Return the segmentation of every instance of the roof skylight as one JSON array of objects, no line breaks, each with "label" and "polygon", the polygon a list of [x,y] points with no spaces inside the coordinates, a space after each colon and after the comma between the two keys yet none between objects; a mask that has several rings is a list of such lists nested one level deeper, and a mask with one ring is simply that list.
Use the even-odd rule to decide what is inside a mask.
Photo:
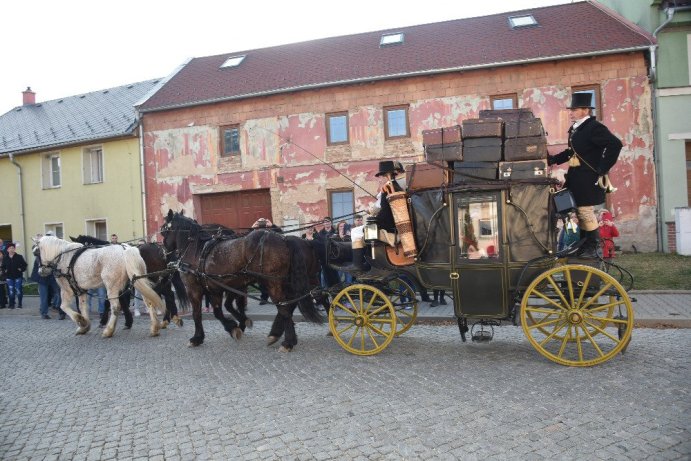
[{"label": "roof skylight", "polygon": [[393,45],[402,44],[404,40],[404,34],[401,32],[397,33],[383,34],[380,41],[380,46],[388,46]]},{"label": "roof skylight", "polygon": [[536,20],[532,14],[516,16],[511,16],[508,18],[510,25],[512,29],[520,28],[524,27],[537,26],[538,24]]},{"label": "roof skylight", "polygon": [[238,56],[233,56],[228,58],[221,66],[221,68],[234,67],[236,67],[245,59],[246,55],[240,55]]}]

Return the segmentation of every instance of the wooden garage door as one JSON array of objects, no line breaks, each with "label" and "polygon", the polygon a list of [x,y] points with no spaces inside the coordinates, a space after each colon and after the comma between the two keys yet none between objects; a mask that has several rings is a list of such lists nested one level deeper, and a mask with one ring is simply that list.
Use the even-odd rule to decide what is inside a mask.
[{"label": "wooden garage door", "polygon": [[271,204],[270,193],[268,189],[257,190],[214,194],[200,195],[201,213],[200,223],[205,224],[214,223],[223,225],[239,231],[249,228],[259,218],[267,218],[273,221],[271,213]]}]

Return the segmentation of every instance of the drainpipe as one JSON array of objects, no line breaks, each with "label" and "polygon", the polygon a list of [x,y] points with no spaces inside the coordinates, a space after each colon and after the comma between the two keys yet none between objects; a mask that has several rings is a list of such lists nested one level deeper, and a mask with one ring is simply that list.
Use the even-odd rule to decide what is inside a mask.
[{"label": "drainpipe", "polygon": [[141,191],[142,211],[143,234],[147,243],[151,240],[148,234],[147,235],[148,230],[146,208],[146,192],[144,156],[144,140],[143,135],[144,131],[143,127],[143,123],[140,118],[138,129],[139,133],[139,151],[140,157],[139,161],[140,173],[140,183]]},{"label": "drainpipe", "polygon": [[652,107],[652,111],[654,138],[654,162],[656,171],[657,207],[657,252],[663,252],[663,232],[665,232],[663,219],[665,213],[660,208],[662,204],[660,185],[661,186],[659,158],[660,151],[659,146],[660,141],[659,124],[657,120],[658,109],[657,104],[657,89],[656,85],[657,77],[657,68],[656,64],[657,56],[657,39],[658,35],[672,20],[677,11],[686,11],[691,10],[691,6],[683,6],[679,7],[669,7],[665,8],[666,20],[656,28],[652,34],[655,42],[649,47],[650,53],[650,73],[649,80],[653,84]]},{"label": "drainpipe", "polygon": [[23,181],[22,169],[20,164],[16,161],[13,154],[9,152],[9,158],[12,164],[16,166],[18,175],[19,193],[20,200],[19,201],[19,210],[21,226],[21,230],[20,234],[25,247],[24,254],[28,256],[27,246],[26,231],[24,208]]}]

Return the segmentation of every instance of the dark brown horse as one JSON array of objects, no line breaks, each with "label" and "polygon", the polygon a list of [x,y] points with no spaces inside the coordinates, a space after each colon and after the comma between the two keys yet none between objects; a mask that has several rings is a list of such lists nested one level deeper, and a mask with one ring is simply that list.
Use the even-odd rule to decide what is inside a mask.
[{"label": "dark brown horse", "polygon": [[181,274],[192,306],[195,325],[195,334],[190,340],[191,347],[203,344],[205,336],[202,324],[201,306],[202,296],[207,294],[214,311],[214,315],[223,325],[225,330],[237,340],[243,333],[235,321],[224,316],[221,307],[222,296],[229,288],[243,290],[248,284],[260,281],[265,284],[272,300],[276,304],[285,335],[280,351],[291,351],[297,342],[292,313],[297,304],[304,318],[320,324],[323,320],[310,295],[304,256],[297,244],[292,240],[272,231],[256,230],[246,236],[237,238],[225,238],[221,236],[213,236],[192,219],[170,210],[166,216],[161,232],[164,238],[163,244],[167,251],[174,254],[179,261]]}]

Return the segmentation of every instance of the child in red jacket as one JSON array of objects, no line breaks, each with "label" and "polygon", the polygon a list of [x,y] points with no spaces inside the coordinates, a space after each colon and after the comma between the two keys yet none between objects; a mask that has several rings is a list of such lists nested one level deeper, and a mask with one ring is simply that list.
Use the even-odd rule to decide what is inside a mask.
[{"label": "child in red jacket", "polygon": [[599,230],[603,251],[603,259],[610,259],[615,257],[615,247],[613,239],[614,238],[619,236],[619,232],[612,220],[612,215],[608,210],[604,210],[601,215],[599,226]]}]

